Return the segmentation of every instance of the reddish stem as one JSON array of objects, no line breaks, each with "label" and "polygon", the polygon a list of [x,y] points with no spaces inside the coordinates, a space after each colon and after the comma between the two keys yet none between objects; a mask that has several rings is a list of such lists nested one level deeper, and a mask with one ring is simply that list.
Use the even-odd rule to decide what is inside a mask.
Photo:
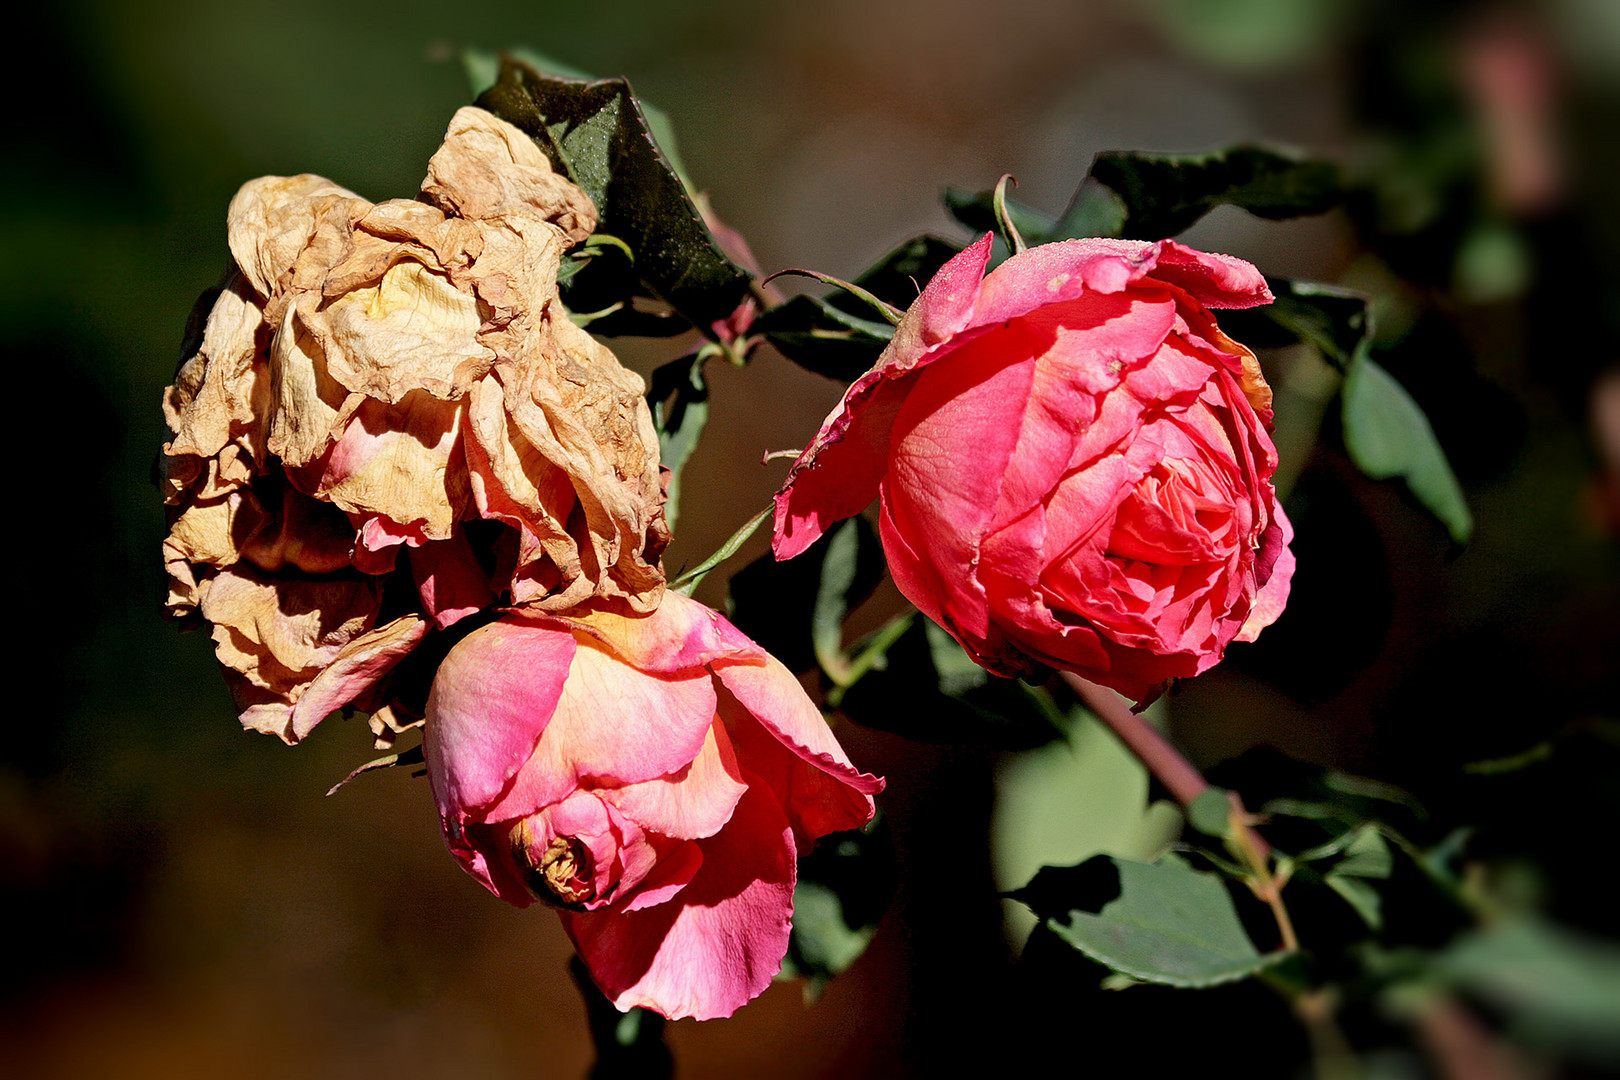
[{"label": "reddish stem", "polygon": [[[1071,672],[1062,672],[1061,677],[1078,696],[1088,709],[1106,725],[1184,808],[1211,786],[1197,769],[1156,729],[1130,708],[1118,694]],[[1244,835],[1242,839],[1263,869],[1270,847],[1243,819],[1244,813],[1234,793],[1235,823]]]}]

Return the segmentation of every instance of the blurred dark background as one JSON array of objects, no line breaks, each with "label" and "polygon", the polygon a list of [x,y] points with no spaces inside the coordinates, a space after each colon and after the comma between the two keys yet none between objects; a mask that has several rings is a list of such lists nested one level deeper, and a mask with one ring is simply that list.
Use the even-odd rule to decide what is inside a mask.
[{"label": "blurred dark background", "polygon": [[[1384,363],[1426,408],[1470,498],[1478,532],[1462,552],[1399,488],[1357,476],[1327,419],[1320,448],[1284,446],[1300,566],[1292,610],[1264,637],[1169,702],[1174,734],[1206,766],[1258,744],[1406,785],[1438,813],[1489,824],[1493,851],[1531,866],[1536,901],[1568,923],[1614,937],[1613,906],[1585,875],[1612,833],[1620,770],[1613,739],[1620,637],[1620,289],[1614,185],[1620,116],[1620,9],[1609,0],[1509,4],[1251,0],[1112,2],[898,0],[767,6],[737,2],[360,6],[287,0],[271,5],[76,0],[14,15],[13,97],[0,318],[21,438],[13,522],[39,531],[12,543],[20,638],[10,670],[40,680],[40,694],[18,692],[0,759],[0,898],[11,913],[0,951],[0,1060],[13,1076],[581,1076],[592,1058],[582,1008],[566,974],[567,942],[546,912],[508,910],[444,855],[426,783],[395,769],[321,796],[371,751],[363,723],[333,719],[298,749],[240,731],[204,635],[180,635],[160,620],[162,509],[147,474],[164,434],[158,406],[192,302],[225,265],[224,207],[240,183],[259,174],[321,173],[374,200],[412,196],[452,111],[469,100],[458,50],[526,44],[590,72],[623,75],[674,118],[688,172],[769,271],[801,265],[848,278],[913,232],[953,230],[938,200],[944,184],[980,189],[1013,172],[1020,199],[1055,214],[1101,149],[1193,151],[1260,139],[1343,161],[1361,187],[1342,211],[1281,223],[1218,210],[1184,238],[1280,274],[1342,282],[1379,293]],[[796,985],[777,985],[731,1021],[671,1027],[681,1075],[930,1074],[940,1061],[1005,1064],[1018,1056],[995,1031],[1009,966],[985,853],[992,773],[984,748],[930,746],[846,725],[839,731],[859,765],[892,776],[889,810],[902,851],[901,890],[869,953],[812,1007]],[[712,368],[714,419],[684,481],[682,525],[669,564],[695,563],[765,502],[786,468],[759,455],[804,444],[841,389],[765,354],[746,370]],[[1463,766],[1529,752],[1541,763],[1493,784]],[[678,348],[665,343],[622,350],[643,374]],[[1110,1022],[1097,1038],[1163,1040]],[[698,597],[720,605],[725,583],[712,577]],[[1326,396],[1301,376],[1290,393]]]}]

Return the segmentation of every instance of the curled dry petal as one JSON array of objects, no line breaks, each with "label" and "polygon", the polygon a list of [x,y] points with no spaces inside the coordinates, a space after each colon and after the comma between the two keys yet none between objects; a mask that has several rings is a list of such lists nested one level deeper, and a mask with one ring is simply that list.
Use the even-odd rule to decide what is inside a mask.
[{"label": "curled dry petal", "polygon": [[[330,709],[365,698],[388,710],[387,731],[411,722],[412,706],[377,689],[388,681],[322,673],[359,662],[343,649],[376,626],[386,588],[416,627],[443,627],[498,602],[553,611],[594,599],[636,613],[655,608],[664,586],[659,558],[668,538],[661,510],[657,441],[639,378],[570,321],[556,294],[562,252],[594,228],[596,208],[521,131],[479,109],[457,112],[416,199],[370,202],[317,176],[265,177],[245,184],[229,208],[230,273],[206,303],[207,317],[163,402],[170,433],[160,472],[172,523],[163,554],[171,579],[170,612],[209,620],[246,723],[296,741]],[[392,666],[422,635],[415,630],[369,656],[356,670]]]}]

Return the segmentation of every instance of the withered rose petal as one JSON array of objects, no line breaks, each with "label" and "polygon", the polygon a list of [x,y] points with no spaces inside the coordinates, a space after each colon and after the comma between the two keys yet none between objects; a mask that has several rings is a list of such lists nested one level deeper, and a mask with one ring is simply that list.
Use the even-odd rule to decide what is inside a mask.
[{"label": "withered rose petal", "polygon": [[448,213],[471,219],[490,219],[513,214],[539,217],[560,227],[572,243],[580,243],[596,228],[597,214],[594,204],[576,185],[553,172],[550,161],[529,136],[510,124],[479,108],[463,107],[452,118],[442,146],[430,160],[421,194]]},{"label": "withered rose petal", "polygon": [[460,433],[463,409],[418,391],[391,406],[371,398],[363,399],[346,428],[322,459],[296,474],[296,479],[312,493],[353,514],[378,514],[399,525],[414,527],[423,539],[446,540],[471,503],[466,473],[461,468]]},{"label": "withered rose petal", "polygon": [[244,439],[249,446],[262,446],[262,424],[258,422],[268,389],[267,371],[258,360],[258,335],[263,319],[262,309],[240,272],[228,275],[210,312],[198,351],[182,368],[164,397],[165,418],[174,437],[164,450],[170,456],[190,455],[205,458],[217,455],[233,440]]},{"label": "withered rose petal", "polygon": [[262,177],[244,184],[232,201],[228,211],[228,240],[235,262],[261,297],[307,286],[311,267],[317,269],[315,288],[326,269],[337,263],[347,245],[350,228],[371,207],[368,201],[322,177],[304,174],[290,177]]},{"label": "withered rose petal", "polygon": [[381,588],[378,579],[356,574],[310,578],[268,574],[239,562],[221,570],[202,588],[201,613],[212,624],[217,656],[223,665],[244,674],[251,684],[284,695],[312,680],[333,661],[348,643],[372,627],[380,602]]},{"label": "withered rose petal", "polygon": [[278,733],[290,743],[303,738],[326,716],[363,695],[387,676],[423,638],[429,626],[428,620],[416,615],[407,615],[360,635],[341,648],[330,663],[298,696],[289,716],[286,731]]},{"label": "withered rose petal", "polygon": [[473,380],[485,374],[495,355],[475,337],[481,324],[475,299],[417,261],[407,258],[390,266],[378,281],[353,290],[305,316],[310,331],[321,341],[329,374],[347,390],[393,404],[419,389],[448,400],[462,396]]},{"label": "withered rose petal", "polygon": [[[344,410],[359,407],[359,397],[350,403],[350,395],[327,372],[324,350],[301,316],[300,305],[288,305],[268,353],[274,390],[268,448],[288,466],[303,466],[323,454],[331,444],[345,417]],[[307,301],[311,307],[317,306],[313,296]]]},{"label": "withered rose petal", "polygon": [[414,607],[408,618],[443,628],[499,602],[553,610],[604,597],[621,610],[651,611],[663,590],[660,555],[668,537],[661,509],[657,441],[641,380],[572,322],[558,299],[557,276],[564,249],[590,235],[597,210],[523,132],[479,109],[458,111],[415,199],[372,203],[318,176],[264,177],[245,184],[231,203],[228,225],[233,268],[192,337],[195,347],[164,396],[164,413],[172,435],[159,469],[172,527],[164,548],[172,614],[208,620],[244,724],[294,742],[337,703],[385,711],[380,738],[413,718],[389,687],[392,665],[421,635],[372,631],[384,591]]}]

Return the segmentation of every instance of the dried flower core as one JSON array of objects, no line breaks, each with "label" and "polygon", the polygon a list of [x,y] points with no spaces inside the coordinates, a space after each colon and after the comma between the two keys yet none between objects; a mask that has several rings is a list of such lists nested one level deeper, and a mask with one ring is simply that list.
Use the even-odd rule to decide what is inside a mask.
[{"label": "dried flower core", "polygon": [[552,838],[542,851],[536,852],[532,830],[528,821],[519,823],[512,831],[511,837],[514,854],[523,872],[522,877],[530,892],[539,900],[565,906],[582,904],[595,898],[596,892],[592,879],[593,862],[589,849],[575,836],[557,836]]}]

